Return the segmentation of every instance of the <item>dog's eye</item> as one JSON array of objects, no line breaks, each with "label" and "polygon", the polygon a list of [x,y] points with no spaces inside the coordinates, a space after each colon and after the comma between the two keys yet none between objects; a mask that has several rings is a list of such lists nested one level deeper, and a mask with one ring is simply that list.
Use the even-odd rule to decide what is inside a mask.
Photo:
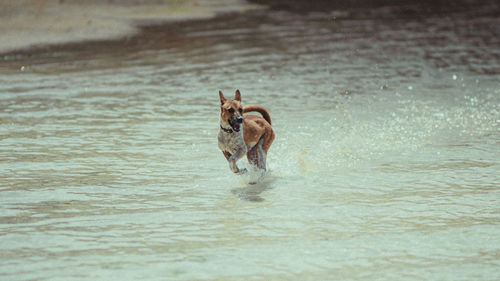
[{"label": "dog's eye", "polygon": [[239,113],[241,114],[243,110],[241,109],[243,108],[239,108]]},{"label": "dog's eye", "polygon": [[233,108],[229,108],[231,109],[228,109],[229,114],[230,113],[234,113],[234,109]]}]

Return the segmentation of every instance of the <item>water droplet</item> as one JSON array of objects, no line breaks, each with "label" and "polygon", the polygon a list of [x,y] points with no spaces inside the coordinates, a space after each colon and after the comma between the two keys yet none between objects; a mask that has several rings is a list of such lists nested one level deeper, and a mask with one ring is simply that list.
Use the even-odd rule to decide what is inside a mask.
[{"label": "water droplet", "polygon": [[408,90],[413,90],[413,86],[409,85],[411,86],[408,86]]},{"label": "water droplet", "polygon": [[25,71],[25,66],[21,66],[20,71]]},{"label": "water droplet", "polygon": [[452,76],[453,80],[457,80],[457,75],[453,74],[455,75]]}]

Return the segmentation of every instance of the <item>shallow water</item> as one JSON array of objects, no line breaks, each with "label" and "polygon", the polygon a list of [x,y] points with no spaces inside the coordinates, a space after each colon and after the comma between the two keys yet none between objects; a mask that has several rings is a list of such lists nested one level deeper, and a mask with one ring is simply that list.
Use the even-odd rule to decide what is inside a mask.
[{"label": "shallow water", "polygon": [[[492,3],[429,10],[409,5],[300,12],[272,10],[224,16],[211,20],[147,28],[142,36],[124,43],[108,42],[41,50],[32,55],[5,55],[0,63],[0,280],[287,280],[500,280],[500,191],[500,66],[499,5]],[[219,88],[230,97],[236,88],[241,90],[244,104],[260,104],[270,111],[277,136],[268,156],[268,175],[258,185],[249,185],[250,177],[233,175],[217,146]]]}]

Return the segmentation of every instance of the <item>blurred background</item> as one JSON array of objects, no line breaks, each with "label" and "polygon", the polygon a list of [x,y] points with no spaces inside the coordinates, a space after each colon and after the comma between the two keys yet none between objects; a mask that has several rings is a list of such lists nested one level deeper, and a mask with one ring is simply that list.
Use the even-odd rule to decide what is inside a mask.
[{"label": "blurred background", "polygon": [[[298,13],[336,11],[342,14],[349,10],[351,15],[355,11],[363,13],[365,17],[400,17],[408,19],[423,18],[433,15],[442,14],[445,21],[451,14],[476,7],[495,6],[488,12],[494,16],[497,14],[496,3],[490,0],[474,1],[470,0],[444,1],[381,0],[339,0],[335,1],[321,0],[312,1],[296,0],[176,0],[104,0],[100,1],[94,0],[6,0],[0,2],[0,52],[5,52],[50,44],[57,44],[90,40],[127,39],[138,33],[141,27],[170,21],[180,21],[211,18],[218,14],[225,14],[233,12],[242,13],[257,9],[289,10]],[[371,11],[378,11],[375,16]]]},{"label": "blurred background", "polygon": [[211,18],[217,13],[242,11],[256,7],[241,0],[125,0],[121,1],[107,0],[100,1],[94,0],[6,0],[0,2],[0,52],[47,44],[56,44],[89,40],[115,39],[133,35],[138,31],[138,26],[147,24],[160,23],[166,21]]}]

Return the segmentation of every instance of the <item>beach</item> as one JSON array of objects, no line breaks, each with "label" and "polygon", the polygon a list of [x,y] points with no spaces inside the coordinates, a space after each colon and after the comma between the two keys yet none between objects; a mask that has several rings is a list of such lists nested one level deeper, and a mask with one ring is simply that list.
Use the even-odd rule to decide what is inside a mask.
[{"label": "beach", "polygon": [[255,4],[250,4],[242,0],[133,0],[117,1],[107,0],[103,1],[89,0],[8,0],[0,2],[0,53],[10,52],[23,49],[50,45],[99,40],[106,40],[124,38],[132,36],[138,32],[140,26],[176,21],[211,18],[218,14],[232,12],[243,12],[260,7]]}]

